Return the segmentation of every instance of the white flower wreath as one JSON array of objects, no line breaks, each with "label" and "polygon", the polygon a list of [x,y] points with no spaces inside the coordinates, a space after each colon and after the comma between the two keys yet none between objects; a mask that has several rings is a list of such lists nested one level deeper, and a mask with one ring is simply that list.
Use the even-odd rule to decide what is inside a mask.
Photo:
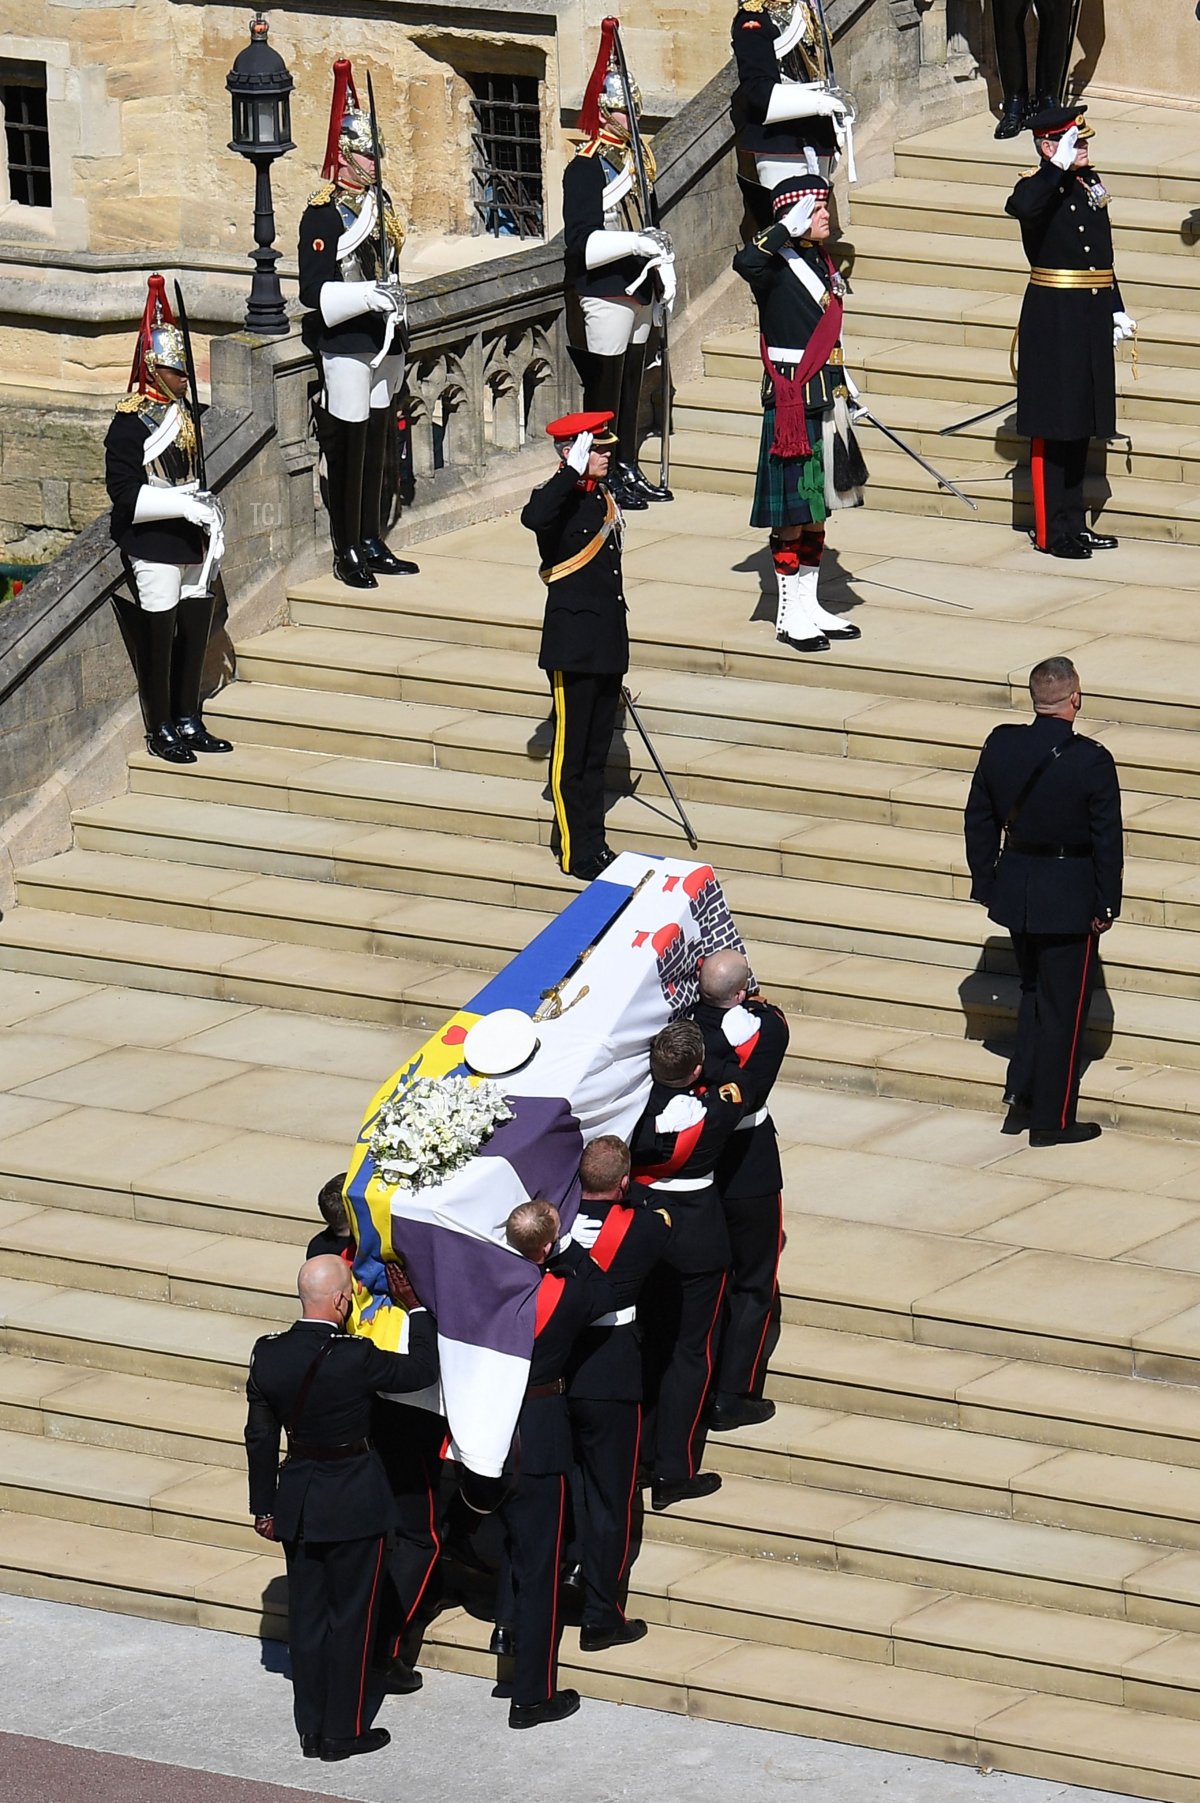
[{"label": "white flower wreath", "polygon": [[466,1077],[453,1076],[438,1079],[418,1078],[381,1107],[368,1147],[380,1178],[390,1186],[411,1189],[435,1186],[466,1164],[491,1135],[497,1124],[514,1118],[514,1111],[497,1083],[484,1081],[474,1084]]}]

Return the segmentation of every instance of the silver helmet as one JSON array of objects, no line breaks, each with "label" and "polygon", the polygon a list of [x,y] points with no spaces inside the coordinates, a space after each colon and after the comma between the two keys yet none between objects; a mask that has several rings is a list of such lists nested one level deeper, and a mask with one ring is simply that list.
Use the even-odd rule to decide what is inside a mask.
[{"label": "silver helmet", "polygon": [[[611,119],[614,114],[627,112],[627,102],[625,90],[619,71],[616,67],[610,67],[605,76],[598,98],[599,109],[604,116]],[[634,108],[639,117],[642,110],[642,97],[638,83],[630,79],[630,91]]]},{"label": "silver helmet", "polygon": [[152,373],[162,369],[170,369],[185,375],[187,367],[184,337],[178,326],[166,323],[153,325],[144,361]]},{"label": "silver helmet", "polygon": [[[338,141],[342,159],[365,180],[374,178],[375,141],[373,137],[369,112],[356,108],[348,108],[343,115]],[[382,159],[385,148],[382,131],[378,139],[378,156]],[[364,162],[371,165],[370,169],[364,169]]]}]

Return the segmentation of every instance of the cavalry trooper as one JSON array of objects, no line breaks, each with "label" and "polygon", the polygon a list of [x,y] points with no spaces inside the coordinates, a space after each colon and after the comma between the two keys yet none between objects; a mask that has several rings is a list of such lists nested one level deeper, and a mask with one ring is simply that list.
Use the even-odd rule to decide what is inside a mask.
[{"label": "cavalry trooper", "polygon": [[[671,239],[643,215],[633,144],[634,121],[629,118],[624,87],[613,56],[613,19],[604,24],[600,51],[584,97],[578,124],[587,137],[564,172],[564,229],[567,276],[580,298],[587,356],[584,378],[584,410],[612,412],[617,424],[617,463],[609,485],[620,506],[628,511],[673,499],[670,490],[650,482],[638,464],[638,423],[641,389],[650,330],[671,308],[677,287]],[[649,184],[653,185],[655,164],[649,143],[638,140]],[[641,98],[635,83],[632,91],[635,108],[640,108]]]},{"label": "cavalry trooper", "polygon": [[1080,560],[1117,545],[1117,538],[1088,529],[1084,501],[1084,480],[1090,439],[1109,440],[1116,432],[1115,346],[1136,336],[1136,323],[1125,311],[1115,276],[1108,192],[1090,163],[1085,106],[1051,107],[1029,122],[1041,157],[1038,167],[1018,181],[1005,208],[1020,224],[1024,249],[1031,268],[1018,326],[1017,431],[1030,438],[1035,547],[1055,557]]},{"label": "cavalry trooper", "polygon": [[992,24],[1003,97],[1001,116],[994,135],[999,140],[1017,136],[1033,115],[1058,105],[1064,94],[1077,12],[1072,0],[1038,0],[1032,9],[1037,17],[1036,96],[1030,103],[1025,27],[1032,0],[991,0]]},{"label": "cavalry trooper", "polygon": [[550,787],[554,813],[552,844],[565,874],[590,882],[614,860],[605,838],[605,769],[629,654],[621,559],[623,518],[606,479],[614,440],[609,412],[584,413],[556,419],[547,428],[561,459],[557,472],[534,490],[520,517],[522,524],[536,534],[547,595],[539,661],[551,684],[554,730],[550,767]]},{"label": "cavalry trooper", "polygon": [[852,149],[853,116],[848,99],[832,88],[819,21],[809,0],[741,0],[732,25],[731,39],[739,80],[730,106],[739,154],[740,183],[757,225],[770,223],[769,196],[779,183],[802,173],[820,173],[831,181],[844,148]]},{"label": "cavalry trooper", "polygon": [[186,345],[166,300],[164,277],[152,274],[129,383],[131,392],[118,405],[105,439],[105,481],[112,508],[109,532],[119,548],[134,602],[118,602],[118,615],[134,664],[149,753],[172,763],[194,763],[197,753],[231,752],[231,743],[210,733],[201,718],[201,687],[215,603],[213,587],[224,546],[222,508],[213,495],[200,491],[197,475],[198,425],[189,408]]},{"label": "cavalry trooper", "polygon": [[1097,971],[1099,939],[1121,911],[1123,870],[1123,836],[1120,791],[1113,757],[1106,747],[1073,731],[1082,703],[1080,679],[1070,659],[1055,656],[1036,665],[1028,678],[1035,719],[1028,725],[1000,725],[987,738],[974,774],[965,811],[966,854],[972,877],[972,896],[1011,934],[1021,985],[1016,1045],[1009,1067],[1004,1102],[1011,1113],[1005,1131],[1029,1129],[1031,1146],[1073,1144],[1099,1136],[1100,1125],[1076,1121],[1084,1026]]},{"label": "cavalry trooper", "polygon": [[856,392],[845,370],[840,336],[845,285],[825,246],[830,234],[829,185],[824,176],[803,173],[776,186],[771,197],[774,222],[734,255],[733,267],[753,291],[759,315],[764,411],[751,525],[767,528],[778,588],[777,641],[801,653],[829,650],[830,641],[859,639],[861,628],[822,607],[817,593],[827,514],[834,508],[860,505],[867,472],[850,424],[849,403]]},{"label": "cavalry trooper", "polygon": [[309,312],[304,323],[305,341],[316,355],[322,375],[323,403],[318,425],[327,469],[328,508],[336,578],[351,587],[376,588],[377,576],[415,573],[418,565],[395,556],[384,542],[383,491],[387,440],[395,425],[394,398],[403,384],[407,343],[406,302],[396,271],[405,233],[385,193],[381,222],[377,197],[376,149],[383,156],[383,137],[376,143],[370,116],[359,104],[349,60],[334,63],[335,82],[321,186],[311,196],[301,221],[298,246],[300,299]]}]

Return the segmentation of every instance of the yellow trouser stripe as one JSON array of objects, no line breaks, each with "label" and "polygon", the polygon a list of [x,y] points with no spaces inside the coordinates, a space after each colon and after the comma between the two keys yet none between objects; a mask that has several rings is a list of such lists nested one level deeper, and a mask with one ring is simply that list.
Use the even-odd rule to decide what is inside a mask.
[{"label": "yellow trouser stripe", "polygon": [[561,776],[565,753],[566,725],[566,695],[562,671],[553,671],[551,675],[555,728],[550,770],[550,781],[552,801],[560,836],[560,862],[564,871],[569,869],[571,854],[569,823],[561,786]]}]

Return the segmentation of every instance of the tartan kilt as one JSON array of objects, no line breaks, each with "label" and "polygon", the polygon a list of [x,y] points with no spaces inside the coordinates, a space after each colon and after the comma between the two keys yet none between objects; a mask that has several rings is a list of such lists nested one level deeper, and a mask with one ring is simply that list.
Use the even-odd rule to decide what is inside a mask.
[{"label": "tartan kilt", "polygon": [[811,450],[807,457],[782,459],[772,455],[770,449],[775,433],[775,406],[768,403],[764,408],[755,490],[749,524],[755,527],[777,528],[786,526],[819,525],[827,519],[828,509],[825,497],[825,462],[823,444],[823,409],[810,410],[805,414]]}]

